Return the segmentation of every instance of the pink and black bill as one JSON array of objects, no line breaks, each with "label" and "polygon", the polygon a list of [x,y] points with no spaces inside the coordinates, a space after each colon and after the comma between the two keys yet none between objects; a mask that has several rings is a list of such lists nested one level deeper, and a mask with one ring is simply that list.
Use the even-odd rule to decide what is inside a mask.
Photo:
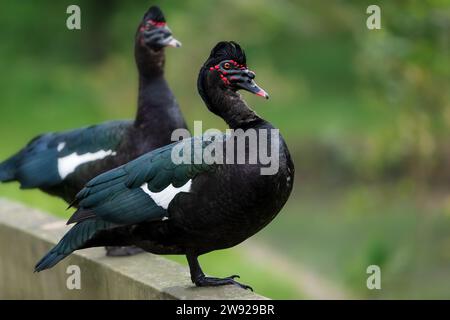
[{"label": "pink and black bill", "polygon": [[167,25],[164,15],[159,7],[153,5],[147,12],[144,16],[143,20],[139,28],[139,35],[141,38],[141,45],[150,47],[156,49],[158,49],[169,46],[172,47],[181,47],[181,42],[180,42],[172,36],[172,32]]}]

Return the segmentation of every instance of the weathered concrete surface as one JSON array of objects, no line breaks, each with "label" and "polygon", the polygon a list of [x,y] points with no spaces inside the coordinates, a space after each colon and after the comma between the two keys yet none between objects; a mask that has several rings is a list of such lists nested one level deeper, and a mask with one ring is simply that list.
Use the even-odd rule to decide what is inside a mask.
[{"label": "weathered concrete surface", "polygon": [[[65,226],[65,221],[19,204],[0,199],[0,299],[266,299],[261,296],[234,286],[228,286],[213,288],[197,288],[193,286],[190,280],[188,269],[163,257],[145,253],[133,257],[115,258],[106,257],[104,248],[94,248],[80,251],[73,254],[51,269],[38,273],[33,273],[34,265],[61,237],[70,227]],[[69,276],[66,272],[68,265],[78,265],[81,270],[81,290],[69,290],[65,284]]]}]

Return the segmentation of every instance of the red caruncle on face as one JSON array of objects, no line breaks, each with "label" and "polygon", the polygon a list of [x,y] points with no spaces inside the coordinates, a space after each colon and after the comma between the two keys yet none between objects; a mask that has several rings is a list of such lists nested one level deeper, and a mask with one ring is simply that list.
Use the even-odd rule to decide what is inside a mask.
[{"label": "red caruncle on face", "polygon": [[230,82],[226,76],[228,73],[227,69],[228,70],[237,70],[235,69],[243,70],[247,69],[246,65],[237,63],[236,61],[232,60],[226,60],[214,66],[209,68],[210,71],[215,71],[219,72],[219,75],[221,79],[226,85],[230,85]]}]

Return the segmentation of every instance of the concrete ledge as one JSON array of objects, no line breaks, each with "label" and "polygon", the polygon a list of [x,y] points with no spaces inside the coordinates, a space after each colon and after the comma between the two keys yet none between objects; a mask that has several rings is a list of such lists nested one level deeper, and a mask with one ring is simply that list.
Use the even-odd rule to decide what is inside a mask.
[{"label": "concrete ledge", "polygon": [[[107,258],[103,248],[95,248],[79,251],[65,259],[52,269],[38,273],[33,273],[34,265],[60,238],[69,227],[65,226],[65,221],[20,204],[0,199],[0,299],[259,299],[267,299],[256,294],[233,286],[227,286],[215,288],[196,288],[190,281],[188,269],[163,257],[150,254],[143,254],[132,257],[118,258]],[[69,290],[65,284],[69,275],[66,272],[68,265],[78,265],[81,270],[81,290]]]}]

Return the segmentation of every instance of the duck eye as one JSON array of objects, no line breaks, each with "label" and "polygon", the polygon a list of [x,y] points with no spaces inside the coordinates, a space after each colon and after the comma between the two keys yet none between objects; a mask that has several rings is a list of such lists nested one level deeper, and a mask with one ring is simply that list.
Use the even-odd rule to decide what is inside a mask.
[{"label": "duck eye", "polygon": [[231,66],[230,63],[226,62],[223,67],[225,68],[223,69],[230,69]]}]

